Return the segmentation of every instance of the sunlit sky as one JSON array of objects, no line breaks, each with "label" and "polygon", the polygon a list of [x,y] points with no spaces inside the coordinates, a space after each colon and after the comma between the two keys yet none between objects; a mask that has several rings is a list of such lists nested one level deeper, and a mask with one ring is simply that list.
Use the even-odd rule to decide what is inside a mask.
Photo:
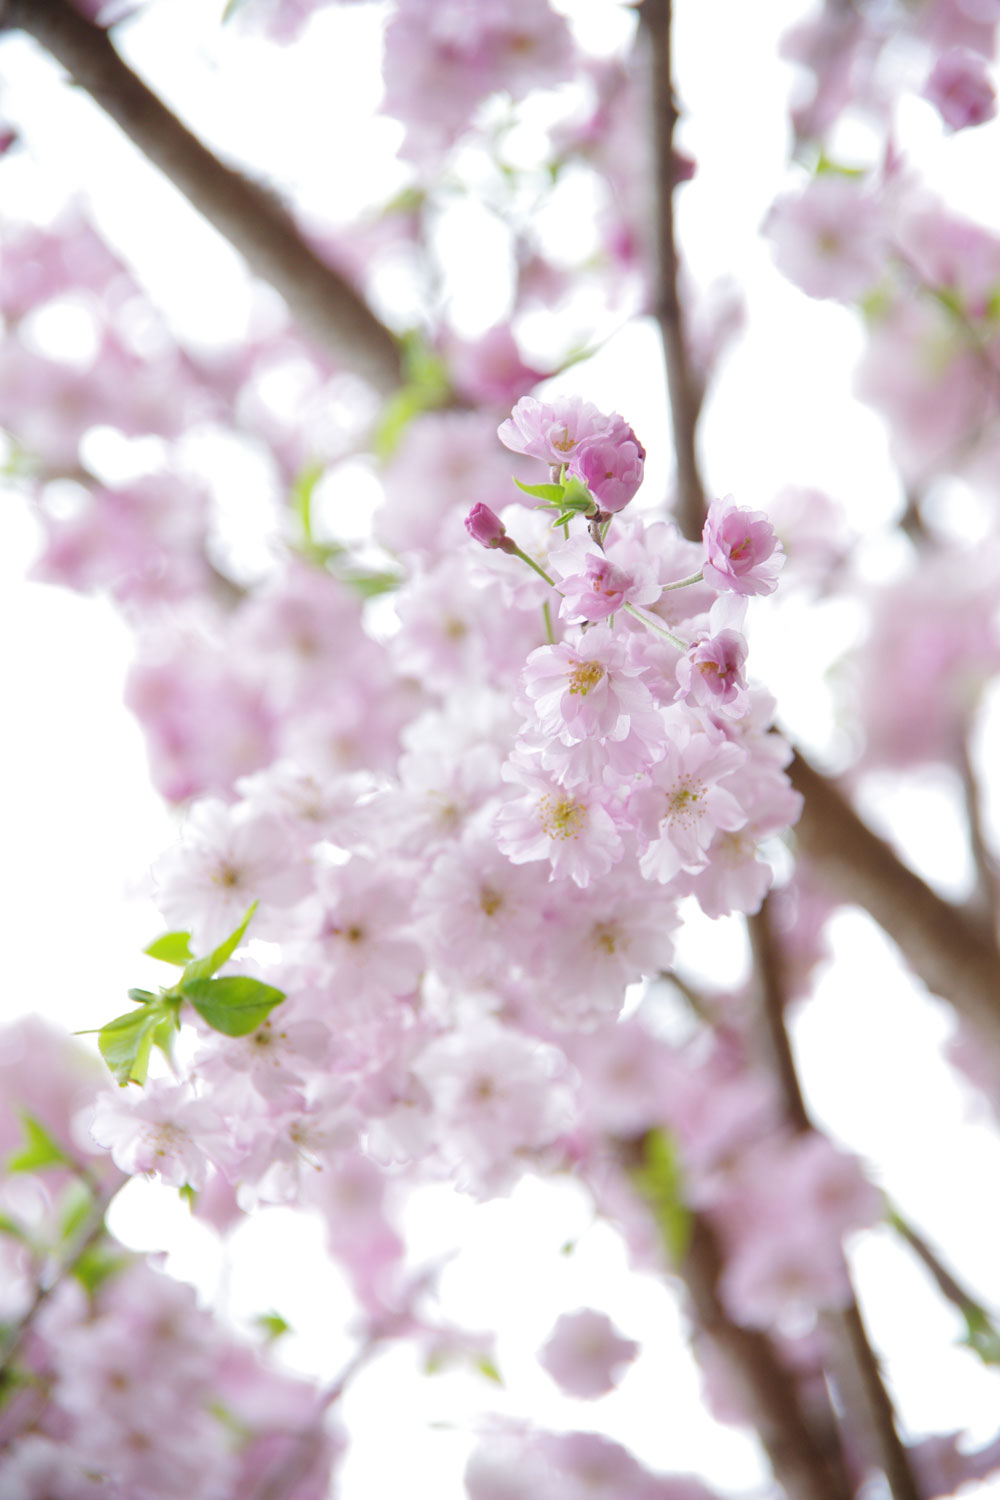
[{"label": "sunlit sky", "polygon": [[[475,1327],[499,1326],[504,1392],[457,1373],[419,1381],[404,1349],[361,1377],[345,1408],[355,1439],[341,1486],[344,1500],[384,1495],[419,1464],[428,1493],[459,1497],[463,1460],[485,1410],[521,1413],[556,1427],[595,1426],[631,1444],[641,1459],[668,1470],[697,1469],[723,1488],[750,1487],[763,1477],[745,1434],[708,1426],[674,1299],[649,1278],[625,1276],[622,1246],[569,1183],[553,1189],[527,1180],[511,1199],[479,1208],[440,1187],[421,1196],[407,1221],[417,1261],[462,1247],[441,1281],[448,1312]],[[4,523],[2,696],[8,710],[0,815],[5,833],[9,1016],[35,1011],[77,1030],[99,1025],[121,1009],[126,988],[154,977],[140,950],[162,925],[149,896],[149,864],[173,836],[174,820],[149,789],[141,733],[119,704],[131,643],[110,605],[23,581],[38,541],[27,507],[11,499]],[[685,148],[698,160],[698,177],[681,193],[680,232],[698,284],[733,276],[746,291],[752,319],[705,419],[703,446],[710,486],[756,508],[787,484],[817,484],[841,501],[858,530],[891,522],[901,503],[880,422],[848,398],[861,332],[842,308],[810,302],[776,276],[758,231],[769,203],[788,180],[784,112],[792,73],[776,56],[775,36],[806,9],[802,4],[680,1],[676,51]],[[1000,1146],[937,1056],[951,1025],[943,1006],[918,998],[877,929],[850,910],[832,924],[836,962],[795,1024],[795,1044],[815,1116],[874,1166],[875,1175],[987,1299],[995,1294],[1000,1217],[980,1186],[998,1181]],[[294,191],[310,213],[343,222],[402,186],[397,125],[377,116],[379,6],[349,6],[320,13],[301,55],[219,23],[221,2],[161,0],[119,34],[123,52],[219,151]],[[236,339],[254,298],[237,256],[26,40],[11,38],[0,49],[3,111],[23,130],[25,149],[0,165],[4,215],[46,218],[79,193],[184,340]],[[241,1229],[229,1258],[168,1192],[138,1181],[123,1193],[112,1224],[135,1247],[171,1249],[168,1265],[241,1318],[274,1307],[294,1326],[283,1353],[298,1366],[329,1379],[349,1354],[347,1295],[325,1263],[320,1228],[275,1210]],[[909,1431],[966,1427],[981,1441],[995,1433],[997,1381],[954,1345],[956,1317],[930,1294],[925,1276],[880,1232],[867,1237],[855,1256],[863,1300]],[[778,626],[758,618],[751,665],[778,697],[784,721],[812,748],[828,744],[832,714],[822,672],[858,634],[857,610],[803,599],[789,605]],[[648,490],[660,493],[671,465],[659,352],[651,325],[630,324],[560,384],[628,417],[649,450]],[[606,1309],[646,1350],[617,1393],[588,1408],[563,1398],[532,1359],[559,1312],[590,1304]],[[891,825],[922,872],[953,894],[969,881],[968,854],[955,829],[955,788],[928,772],[921,800],[906,779],[870,790],[867,811]],[[997,136],[992,128],[946,140],[930,108],[915,103],[900,122],[901,137],[937,190],[968,214],[1000,216],[1000,194],[984,199],[982,181],[996,182]],[[267,533],[275,501],[259,477],[206,452],[227,527]],[[492,243],[469,210],[450,231],[456,302],[473,328]],[[696,970],[711,945],[722,981],[737,978],[744,948],[739,921],[693,921],[681,957]],[[606,0],[566,4],[595,52],[617,45],[632,17]],[[889,532],[869,563],[875,576],[898,565]],[[988,715],[982,753],[998,751],[994,713]],[[244,537],[250,563],[267,548]],[[385,1443],[386,1409],[392,1410],[393,1444]],[[132,462],[111,446],[106,462]]]}]

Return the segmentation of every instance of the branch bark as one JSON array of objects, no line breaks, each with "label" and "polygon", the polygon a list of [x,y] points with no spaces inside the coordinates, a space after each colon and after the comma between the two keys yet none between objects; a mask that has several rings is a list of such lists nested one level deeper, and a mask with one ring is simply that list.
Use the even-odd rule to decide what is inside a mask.
[{"label": "branch bark", "polygon": [[655,313],[660,329],[669,391],[677,480],[677,522],[685,537],[699,539],[704,524],[705,498],[696,451],[696,432],[702,404],[701,389],[690,362],[679,290],[679,262],[675,232],[674,195],[677,182],[674,134],[678,116],[672,86],[671,0],[644,0],[638,13],[646,31],[649,54],[654,154],[654,213],[657,259]]},{"label": "branch bark", "polygon": [[[898,1434],[893,1406],[882,1379],[878,1360],[870,1343],[853,1287],[846,1308],[826,1314],[823,1321],[830,1339],[832,1369],[850,1427],[849,1436],[859,1443],[866,1457],[882,1469],[894,1500],[921,1500],[905,1448]],[[787,1117],[795,1132],[804,1134],[814,1129],[803,1096],[785,1022],[786,990],[780,952],[765,899],[760,912],[749,919],[749,930],[757,980],[759,1021]]]},{"label": "branch bark", "polygon": [[936,894],[860,818],[834,783],[819,773],[797,752],[788,769],[793,785],[804,795],[804,810],[795,832],[803,850],[822,867],[823,876],[844,900],[864,906],[897,945],[908,964],[934,994],[952,1003],[984,1043],[1000,1051],[1000,953],[988,927]]},{"label": "branch bark", "polygon": [[0,0],[0,29],[19,28],[29,34],[56,58],[137,146],[244,257],[251,269],[281,293],[304,332],[386,395],[402,383],[401,355],[395,339],[350,284],[315,254],[302,237],[287,211],[271,194],[238,171],[220,162],[125,64],[105,31],[88,21],[65,0]]},{"label": "branch bark", "polygon": [[722,1257],[713,1233],[703,1219],[694,1216],[690,1245],[679,1272],[688,1292],[699,1325],[717,1347],[740,1382],[742,1397],[772,1466],[774,1476],[791,1500],[850,1500],[853,1491],[844,1473],[836,1441],[822,1443],[803,1409],[793,1378],[781,1363],[768,1337],[756,1331],[736,1324],[728,1316],[717,1293],[722,1267]]}]

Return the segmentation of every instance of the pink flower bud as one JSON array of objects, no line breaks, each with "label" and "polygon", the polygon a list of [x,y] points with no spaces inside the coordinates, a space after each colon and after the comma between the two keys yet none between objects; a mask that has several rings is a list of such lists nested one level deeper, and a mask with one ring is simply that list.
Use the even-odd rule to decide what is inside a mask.
[{"label": "pink flower bud", "polygon": [[955,131],[985,123],[996,115],[996,96],[983,59],[974,53],[962,48],[953,48],[939,57],[924,87],[923,94],[937,109],[946,125]]},{"label": "pink flower bud", "polygon": [[476,503],[465,519],[465,526],[470,536],[486,548],[498,548],[509,553],[515,551],[515,544],[507,536],[505,528],[497,515],[485,503]]}]

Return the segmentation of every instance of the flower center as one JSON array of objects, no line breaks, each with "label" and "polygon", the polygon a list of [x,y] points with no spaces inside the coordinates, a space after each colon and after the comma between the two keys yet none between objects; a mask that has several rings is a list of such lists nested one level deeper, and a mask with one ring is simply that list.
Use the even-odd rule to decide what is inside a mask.
[{"label": "flower center", "polygon": [[571,796],[565,796],[554,802],[551,796],[545,795],[540,801],[538,810],[542,828],[550,838],[566,840],[577,836],[584,824],[586,816],[586,806],[577,803]]},{"label": "flower center", "polygon": [[492,917],[503,904],[503,897],[490,887],[484,885],[481,889],[480,898],[480,905],[481,909],[487,917]]},{"label": "flower center", "polygon": [[689,777],[684,777],[676,783],[672,791],[668,793],[667,800],[666,818],[687,825],[694,823],[702,817],[704,809],[701,804],[704,787],[696,788]]},{"label": "flower center", "polygon": [[609,955],[613,955],[617,950],[618,937],[613,925],[606,923],[597,923],[593,930],[593,938],[596,946],[600,948]]},{"label": "flower center", "polygon": [[605,675],[605,669],[597,661],[575,662],[569,676],[569,690],[571,694],[579,694],[584,697]]}]

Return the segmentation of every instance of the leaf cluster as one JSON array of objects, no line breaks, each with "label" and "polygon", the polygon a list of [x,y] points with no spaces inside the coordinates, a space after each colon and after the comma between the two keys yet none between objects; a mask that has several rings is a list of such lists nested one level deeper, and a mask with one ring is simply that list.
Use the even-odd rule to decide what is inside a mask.
[{"label": "leaf cluster", "polygon": [[153,1047],[159,1047],[169,1059],[173,1034],[180,1029],[182,1007],[189,1003],[206,1024],[214,1030],[233,1038],[251,1034],[266,1020],[272,1009],[286,998],[283,991],[249,976],[215,976],[237,949],[257,908],[254,902],[237,928],[207,956],[196,958],[191,954],[189,933],[172,931],[155,940],[144,951],[150,956],[183,969],[177,983],[156,993],[142,989],[130,989],[129,996],[140,1008],[111,1020],[97,1032],[100,1051],[120,1086],[145,1083]]}]

